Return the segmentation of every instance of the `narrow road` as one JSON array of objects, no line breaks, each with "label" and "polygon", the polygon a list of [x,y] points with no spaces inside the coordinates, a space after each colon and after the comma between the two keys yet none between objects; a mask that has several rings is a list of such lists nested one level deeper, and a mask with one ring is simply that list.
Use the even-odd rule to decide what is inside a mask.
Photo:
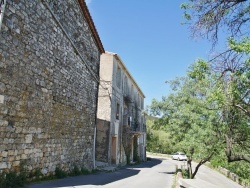
[{"label": "narrow road", "polygon": [[[202,165],[199,169],[198,173],[196,174],[195,181],[196,183],[190,185],[195,188],[243,188],[242,186],[223,175],[215,170],[211,169],[208,167],[204,165]],[[183,161],[179,161],[173,160],[172,161],[168,161],[168,163],[174,165],[175,163],[180,169],[181,165],[185,166],[187,162]],[[193,163],[193,172],[194,170],[194,169],[197,164],[195,163]],[[186,180],[189,181],[191,180]]]},{"label": "narrow road", "polygon": [[63,188],[81,188],[94,187],[115,188],[119,187],[120,188],[137,188],[141,187],[146,188],[171,188],[174,179],[174,175],[176,168],[175,164],[172,163],[170,159],[157,159],[155,158],[148,162],[144,162],[139,165],[130,166],[128,167],[119,169],[118,171],[106,173],[99,173],[91,175],[86,175],[66,178],[48,182],[26,186],[26,188],[54,188],[58,187]]},{"label": "narrow road", "polygon": [[[197,174],[197,176],[196,178],[201,180],[204,181],[211,183],[217,187],[220,188],[242,188],[242,186],[235,182],[218,172],[209,168],[208,167],[203,165],[204,166],[201,166]],[[201,188],[203,187],[198,187]]]},{"label": "narrow road", "polygon": [[[153,159],[151,161],[140,163],[142,164],[122,168],[114,172],[106,173],[102,172],[91,175],[85,175],[66,178],[27,186],[24,188],[91,188],[95,187],[114,188],[141,188],[139,187],[148,188],[171,188],[173,184],[174,180],[174,174],[176,170],[176,165],[180,167],[181,165],[185,165],[185,162],[181,161],[176,161],[165,157],[153,156],[147,155]],[[196,181],[198,185],[194,187],[203,188],[207,188],[211,187],[216,188],[241,188],[243,187],[234,182],[218,172],[209,168],[203,165],[196,176]]]}]

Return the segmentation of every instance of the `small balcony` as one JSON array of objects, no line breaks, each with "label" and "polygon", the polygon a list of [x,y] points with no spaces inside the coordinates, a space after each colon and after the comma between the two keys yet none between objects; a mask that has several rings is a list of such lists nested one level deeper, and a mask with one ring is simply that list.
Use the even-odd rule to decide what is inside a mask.
[{"label": "small balcony", "polygon": [[139,124],[135,122],[132,122],[131,124],[131,128],[133,132],[137,133],[141,133],[142,134],[146,132],[146,125],[144,124]]},{"label": "small balcony", "polygon": [[135,121],[131,121],[132,118],[128,117],[130,116],[124,115],[123,118],[123,125],[126,126],[130,127],[131,132],[135,134],[142,134],[146,133],[146,125],[144,124],[136,123]]}]

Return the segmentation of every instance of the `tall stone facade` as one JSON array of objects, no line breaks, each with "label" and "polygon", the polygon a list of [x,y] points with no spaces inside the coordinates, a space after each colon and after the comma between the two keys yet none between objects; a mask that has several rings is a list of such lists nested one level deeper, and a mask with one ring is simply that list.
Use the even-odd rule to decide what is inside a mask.
[{"label": "tall stone facade", "polygon": [[57,166],[66,171],[70,170],[75,165],[92,169],[94,160],[94,144],[98,89],[99,81],[99,69],[100,55],[104,50],[84,0],[8,0],[4,12],[0,35],[0,171],[18,168],[22,160],[29,171],[40,169],[43,174],[53,172]]},{"label": "tall stone facade", "polygon": [[101,81],[100,81],[97,117],[97,124],[96,159],[100,161],[115,165],[124,165],[128,162],[137,160],[146,161],[146,123],[143,111],[144,109],[144,100],[145,96],[139,86],[134,79],[117,53],[106,52],[101,55],[100,72]]}]

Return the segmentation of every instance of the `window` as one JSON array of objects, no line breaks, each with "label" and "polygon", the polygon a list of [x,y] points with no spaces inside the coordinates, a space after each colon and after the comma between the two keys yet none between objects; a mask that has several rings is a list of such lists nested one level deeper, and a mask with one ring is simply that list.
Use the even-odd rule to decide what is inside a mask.
[{"label": "window", "polygon": [[120,112],[119,114],[120,108],[119,102],[118,104],[117,102],[116,111],[116,119],[119,120]]},{"label": "window", "polygon": [[124,94],[127,95],[128,95],[129,91],[128,93],[128,83],[127,76],[125,76],[124,81]]},{"label": "window", "polygon": [[144,100],[145,99],[141,98],[141,109],[144,109]]},{"label": "window", "polygon": [[128,125],[131,126],[132,121],[132,117],[130,115],[128,118]]},{"label": "window", "polygon": [[121,70],[119,66],[118,66],[116,74],[116,84],[119,89],[121,86]]}]

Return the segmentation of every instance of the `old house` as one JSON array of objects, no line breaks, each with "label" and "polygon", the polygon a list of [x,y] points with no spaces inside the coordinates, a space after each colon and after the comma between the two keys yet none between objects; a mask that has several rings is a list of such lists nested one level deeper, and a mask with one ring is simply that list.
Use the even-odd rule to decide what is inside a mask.
[{"label": "old house", "polygon": [[145,119],[143,113],[145,96],[127,69],[119,56],[114,53],[107,52],[101,55],[100,72],[100,80],[98,101],[97,124],[96,158],[99,161],[106,162],[110,164],[123,165],[130,161],[139,160],[146,160],[146,130]]},{"label": "old house", "polygon": [[95,130],[99,80],[99,73],[100,55],[104,50],[84,0],[69,0],[65,1],[45,0],[6,0],[4,5],[5,10],[1,12],[2,23],[0,33],[0,171],[18,168],[22,162],[29,171],[39,169],[44,175],[53,172],[57,166],[66,171],[76,166],[90,169],[94,168],[95,154],[94,148],[95,142]]}]

